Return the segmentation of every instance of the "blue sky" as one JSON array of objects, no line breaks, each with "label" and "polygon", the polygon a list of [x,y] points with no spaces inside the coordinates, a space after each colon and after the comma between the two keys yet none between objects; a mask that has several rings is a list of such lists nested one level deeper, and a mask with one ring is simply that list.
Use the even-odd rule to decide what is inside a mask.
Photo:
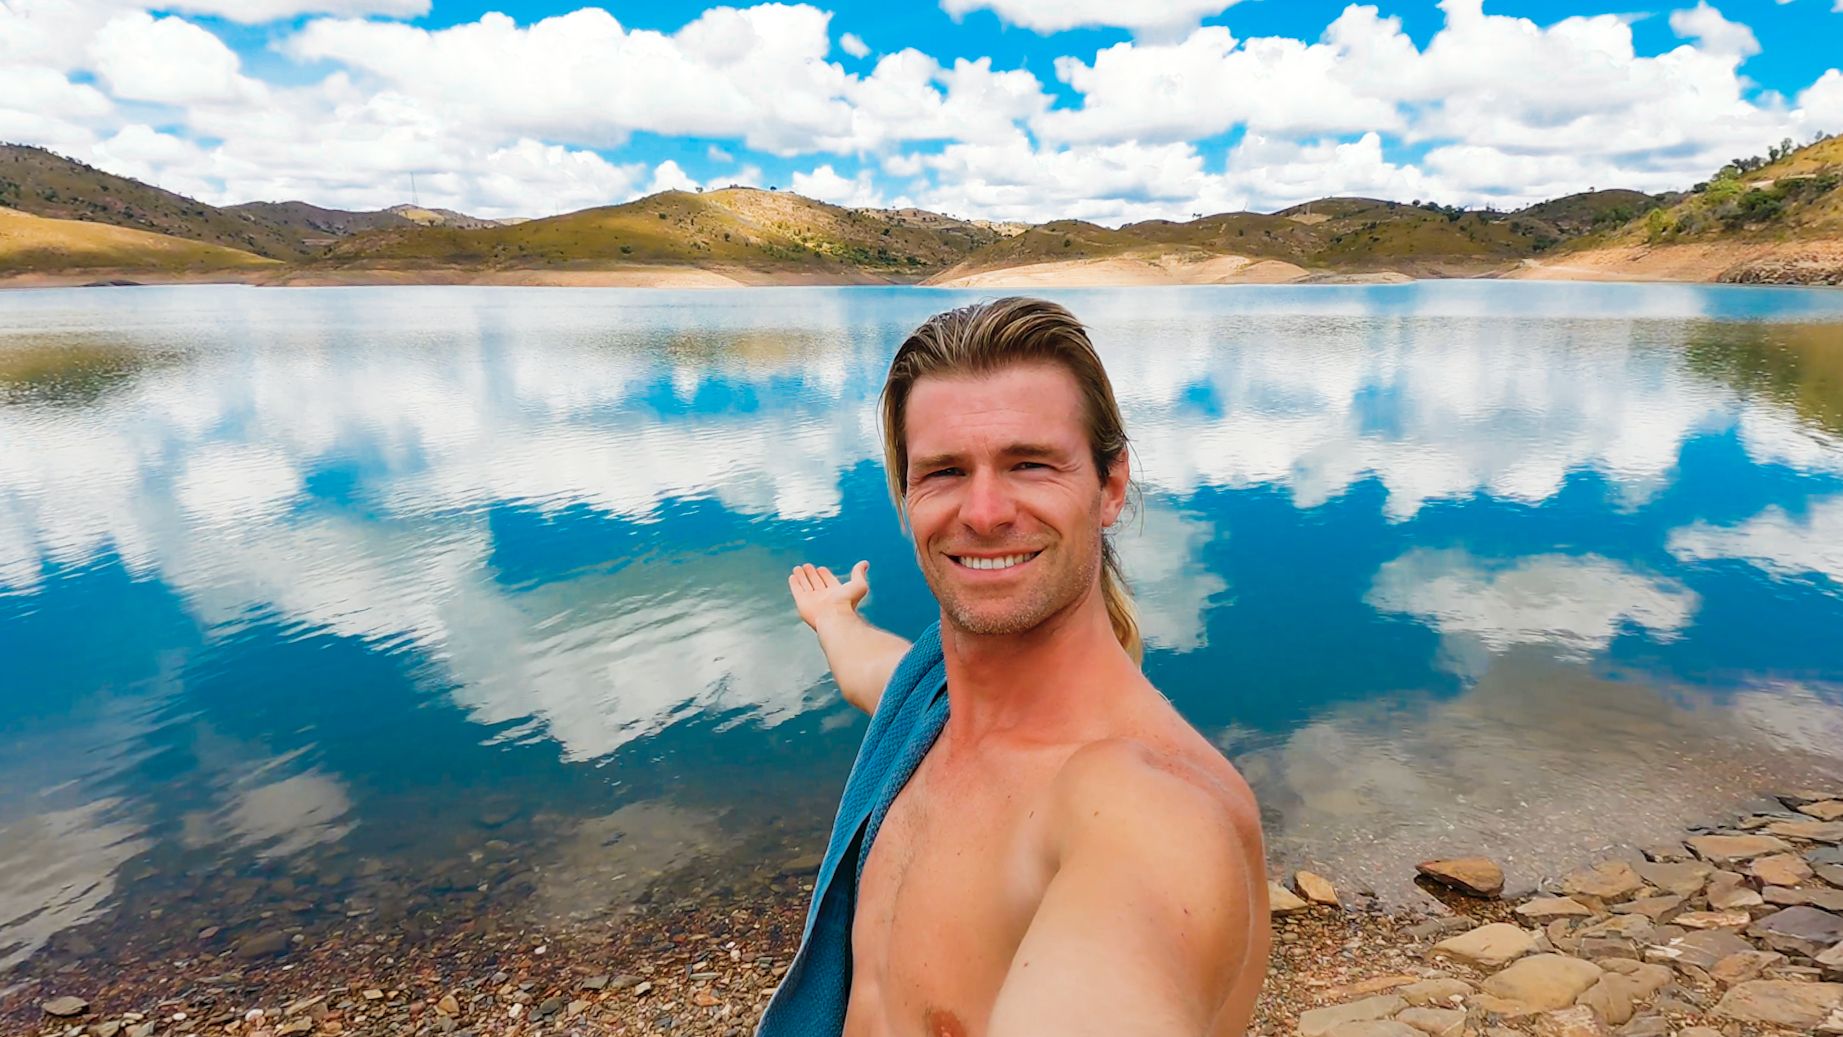
[{"label": "blue sky", "polygon": [[1356,194],[1506,207],[1589,187],[1684,188],[1732,157],[1843,126],[1843,0],[1678,0],[1653,7],[1577,3],[1402,0],[1365,5],[1296,0],[950,0],[904,3],[739,4],[444,0],[176,0],[166,8],[124,0],[0,0],[0,138],[40,145],[216,203],[291,198],[353,209],[395,204],[415,190],[422,201],[496,216],[545,214],[622,201],[659,189],[752,183],[853,205],[915,204],[966,216],[1034,220],[1070,216],[1108,223],[1247,208],[1268,210],[1323,195]]}]

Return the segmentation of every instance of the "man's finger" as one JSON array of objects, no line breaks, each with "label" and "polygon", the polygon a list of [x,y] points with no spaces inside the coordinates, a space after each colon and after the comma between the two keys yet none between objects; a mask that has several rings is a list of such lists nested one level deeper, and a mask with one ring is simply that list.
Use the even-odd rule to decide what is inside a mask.
[{"label": "man's finger", "polygon": [[816,570],[821,581],[820,585],[827,588],[839,586],[839,582],[836,577],[828,568],[821,566]]},{"label": "man's finger", "polygon": [[852,582],[867,582],[869,564],[867,560],[861,560],[852,568],[851,578]]}]

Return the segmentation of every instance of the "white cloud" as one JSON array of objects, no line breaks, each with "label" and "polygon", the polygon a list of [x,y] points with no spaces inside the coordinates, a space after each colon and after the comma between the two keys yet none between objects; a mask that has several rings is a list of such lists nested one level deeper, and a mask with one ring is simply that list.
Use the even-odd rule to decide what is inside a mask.
[{"label": "white cloud", "polygon": [[801,195],[838,205],[852,207],[879,207],[884,203],[873,182],[870,170],[861,171],[856,177],[848,179],[837,173],[831,164],[823,164],[808,172],[795,172],[792,177],[792,190]]},{"label": "white cloud", "polygon": [[1197,25],[1200,20],[1232,7],[1238,0],[1131,0],[1123,3],[1118,0],[941,0],[942,9],[957,19],[972,11],[990,10],[1004,21],[1044,34],[1082,27],[1115,27],[1156,34],[1169,33]]},{"label": "white cloud", "polygon": [[650,194],[669,190],[686,191],[696,191],[700,185],[693,179],[673,160],[665,160],[655,168],[645,193]]},{"label": "white cloud", "polygon": [[1381,611],[1412,614],[1448,637],[1476,641],[1495,653],[1520,645],[1543,646],[1565,657],[1582,657],[1605,649],[1626,624],[1638,625],[1658,640],[1672,640],[1687,626],[1699,601],[1695,594],[1675,582],[1636,573],[1619,562],[1596,556],[1540,555],[1496,564],[1472,557],[1464,551],[1416,549],[1382,566],[1365,601]]},{"label": "white cloud", "polygon": [[1816,574],[1843,586],[1843,496],[1813,502],[1807,514],[1795,518],[1776,505],[1737,526],[1721,527],[1700,523],[1672,532],[1668,547],[1674,556],[1686,560],[1741,559],[1774,576],[1797,578]]},{"label": "white cloud", "polygon": [[865,58],[870,52],[870,48],[862,39],[855,34],[848,32],[841,34],[839,44],[841,49],[850,56],[856,58]]},{"label": "white cloud", "polygon": [[1696,40],[1711,52],[1742,58],[1760,53],[1760,45],[1749,27],[1729,20],[1704,0],[1699,0],[1696,8],[1673,11],[1668,18],[1671,29],[1681,37]]},{"label": "white cloud", "polygon": [[357,16],[413,17],[427,14],[431,8],[431,0],[177,0],[160,6],[170,9],[217,16],[239,23],[256,24],[314,14]]},{"label": "white cloud", "polygon": [[1047,139],[1055,141],[1122,141],[1160,142],[1211,137],[1240,124],[1257,133],[1280,131],[1295,137],[1368,130],[1389,131],[1401,129],[1402,119],[1390,99],[1359,94],[1338,73],[1347,56],[1339,47],[1276,37],[1238,41],[1225,26],[1201,27],[1179,43],[1167,44],[1121,43],[1098,52],[1091,63],[1067,56],[1056,60],[1057,77],[1082,94],[1082,107],[1047,112],[1032,124]]},{"label": "white cloud", "polygon": [[260,84],[241,75],[239,58],[215,35],[195,24],[178,17],[154,17],[139,11],[118,16],[99,29],[90,48],[95,70],[117,98],[176,105],[260,102],[263,94]]}]

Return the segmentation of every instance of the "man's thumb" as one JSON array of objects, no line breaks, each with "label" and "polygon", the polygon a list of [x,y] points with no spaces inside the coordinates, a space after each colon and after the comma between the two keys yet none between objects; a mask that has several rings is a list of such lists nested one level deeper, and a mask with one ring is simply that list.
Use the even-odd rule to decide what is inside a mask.
[{"label": "man's thumb", "polygon": [[861,560],[853,567],[852,574],[852,580],[855,582],[866,582],[868,573],[869,565],[868,560]]}]

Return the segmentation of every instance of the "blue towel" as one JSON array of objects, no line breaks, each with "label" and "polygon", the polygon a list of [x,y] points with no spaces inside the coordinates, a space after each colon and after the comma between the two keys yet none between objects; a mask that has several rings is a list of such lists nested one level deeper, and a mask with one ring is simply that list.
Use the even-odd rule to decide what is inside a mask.
[{"label": "blue towel", "polygon": [[944,659],[937,621],[921,634],[897,667],[873,715],[844,789],[827,850],[817,877],[799,951],[764,1014],[757,1037],[828,1037],[842,1033],[851,985],[851,932],[864,862],[888,810],[942,730],[949,714]]}]

